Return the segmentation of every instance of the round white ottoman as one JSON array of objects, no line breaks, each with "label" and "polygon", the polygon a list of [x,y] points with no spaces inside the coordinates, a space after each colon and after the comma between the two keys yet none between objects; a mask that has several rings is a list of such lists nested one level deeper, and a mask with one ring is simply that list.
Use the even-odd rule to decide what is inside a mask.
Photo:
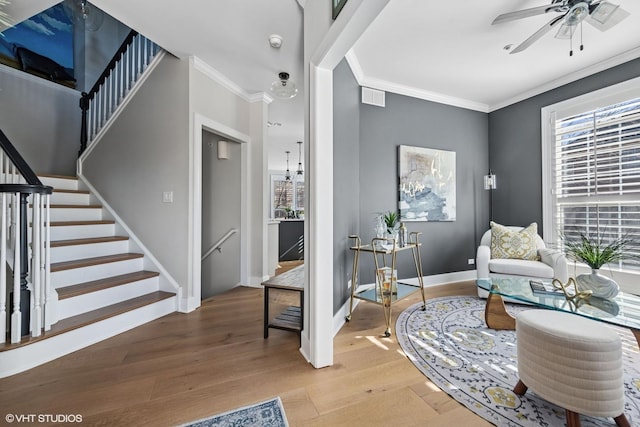
[{"label": "round white ottoman", "polygon": [[522,311],[516,318],[517,354],[519,381],[513,392],[522,396],[529,388],[544,399],[566,409],[567,427],[580,426],[579,414],[601,417],[613,417],[618,426],[631,427],[624,413],[624,397],[621,340],[617,333],[597,321],[568,313],[550,310],[534,310]]}]

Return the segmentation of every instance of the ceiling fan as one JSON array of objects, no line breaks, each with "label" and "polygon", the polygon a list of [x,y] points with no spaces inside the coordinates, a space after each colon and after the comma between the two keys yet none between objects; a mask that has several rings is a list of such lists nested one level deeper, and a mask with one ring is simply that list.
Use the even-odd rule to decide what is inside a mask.
[{"label": "ceiling fan", "polygon": [[[579,24],[585,20],[590,24],[601,31],[605,31],[617,24],[630,14],[620,7],[605,0],[600,1],[594,0],[552,0],[551,4],[521,10],[502,14],[496,17],[492,23],[493,25],[538,15],[553,14],[553,18],[536,32],[509,53],[513,54],[523,51],[552,29],[561,25],[555,37],[563,39],[572,39],[574,32]],[[572,49],[570,55],[574,54]],[[581,44],[580,49],[584,49]]]}]

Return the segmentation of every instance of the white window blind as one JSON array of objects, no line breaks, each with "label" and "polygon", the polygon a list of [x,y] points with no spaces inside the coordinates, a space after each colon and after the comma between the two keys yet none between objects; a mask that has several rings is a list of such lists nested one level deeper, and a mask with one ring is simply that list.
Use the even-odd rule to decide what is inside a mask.
[{"label": "white window blind", "polygon": [[[581,233],[598,238],[605,243],[621,237],[630,238],[639,243],[631,249],[635,255],[640,255],[640,97],[556,119],[553,127],[554,137],[552,176],[554,188],[554,211],[555,228],[568,239],[574,239]],[[640,269],[640,259],[626,258],[617,267]]]}]

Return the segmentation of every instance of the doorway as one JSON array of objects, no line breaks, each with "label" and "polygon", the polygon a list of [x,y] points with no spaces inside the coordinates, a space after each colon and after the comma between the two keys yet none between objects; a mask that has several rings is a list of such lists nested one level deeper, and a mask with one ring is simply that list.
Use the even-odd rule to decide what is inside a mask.
[{"label": "doorway", "polygon": [[241,179],[241,144],[209,131],[202,129],[202,242],[201,249],[202,258],[201,271],[201,298],[205,299],[224,292],[239,285],[241,281],[241,198],[242,194]]}]

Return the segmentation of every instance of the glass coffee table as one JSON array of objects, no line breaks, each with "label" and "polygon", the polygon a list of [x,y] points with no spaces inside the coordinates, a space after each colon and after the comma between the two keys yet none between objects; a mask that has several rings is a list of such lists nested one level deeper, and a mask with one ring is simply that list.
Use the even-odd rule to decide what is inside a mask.
[{"label": "glass coffee table", "polygon": [[[621,292],[613,299],[605,299],[593,296],[577,303],[567,301],[563,293],[553,294],[533,293],[530,284],[530,280],[541,281],[537,278],[504,275],[476,281],[478,287],[489,292],[485,310],[485,321],[488,327],[495,329],[515,329],[515,318],[506,311],[504,304],[503,297],[515,302],[525,303],[541,308],[563,311],[630,329],[633,333],[640,347],[640,297],[635,295]],[[551,284],[551,280],[547,279],[543,281]]]}]

